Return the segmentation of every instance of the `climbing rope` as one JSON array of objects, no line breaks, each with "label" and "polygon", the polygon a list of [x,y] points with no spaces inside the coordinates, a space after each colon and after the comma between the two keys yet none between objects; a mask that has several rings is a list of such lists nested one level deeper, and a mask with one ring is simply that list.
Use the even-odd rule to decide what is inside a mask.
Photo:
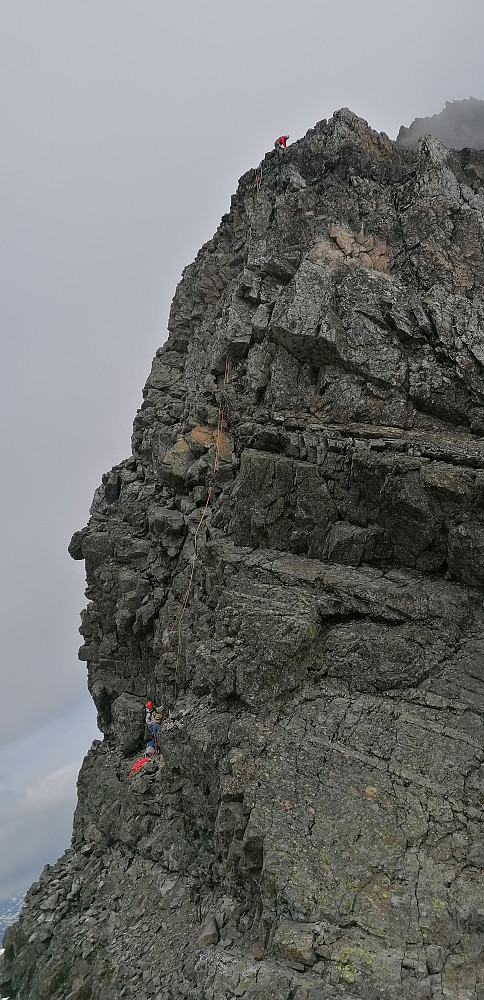
[{"label": "climbing rope", "polygon": [[[213,482],[217,468],[219,458],[222,439],[225,410],[225,403],[220,408],[216,451],[207,498],[194,534],[194,548],[188,583],[182,599],[172,624],[166,635],[163,649],[164,655],[167,651],[171,636],[176,627],[178,632],[177,655],[176,659],[174,683],[174,703],[176,703],[178,682],[178,667],[182,651],[181,624],[192,586],[197,558],[197,538],[207,512],[210,502],[213,489]],[[254,168],[254,172],[256,187],[256,197],[259,198],[260,188],[262,183],[263,165],[261,160],[258,168]],[[225,373],[224,384],[228,385],[230,370],[230,361],[227,359]],[[250,254],[252,239],[252,228],[249,223],[248,236],[248,253]]]},{"label": "climbing rope", "polygon": [[262,171],[263,173],[262,161],[261,161],[258,168],[254,168],[254,172],[256,184],[256,191],[257,199],[259,198],[259,194],[262,181]]},{"label": "climbing rope", "polygon": [[[164,653],[166,653],[169,643],[171,634],[178,624],[180,630],[181,621],[184,613],[192,585],[197,557],[197,538],[208,509],[213,489],[213,480],[217,469],[221,447],[224,421],[225,407],[225,403],[220,407],[219,416],[217,442],[214,464],[211,475],[211,480],[205,504],[194,534],[194,550],[192,559],[190,577],[183,598],[176,614],[172,625],[168,632],[164,645]],[[229,381],[230,367],[230,361],[227,359],[225,373],[224,384],[227,385]],[[179,648],[181,643],[179,630]]]},{"label": "climbing rope", "polygon": [[176,705],[177,698],[178,678],[179,665],[182,653],[181,625],[181,618],[178,624],[178,639],[177,654],[175,666],[174,687],[174,705]]},{"label": "climbing rope", "polygon": [[[263,161],[261,161],[258,168],[254,168],[254,173],[256,185],[256,195],[258,201],[260,190],[262,183],[263,165]],[[250,255],[252,246],[252,228],[249,223],[248,234],[248,256]]]},{"label": "climbing rope", "polygon": [[[178,636],[174,683],[174,704],[177,700],[178,678],[178,670],[182,652],[181,624],[191,590],[197,559],[197,539],[210,503],[213,489],[213,483],[219,460],[222,439],[225,411],[225,403],[219,408],[219,417],[216,452],[211,476],[211,480],[204,506],[194,534],[194,548],[188,583],[170,629],[165,633],[166,637],[164,642],[163,653],[166,654],[172,634],[177,627]],[[256,187],[256,196],[258,200],[262,182],[263,166],[261,161],[258,168],[254,168],[254,172]],[[225,373],[224,384],[228,385],[230,372],[230,362],[227,358]],[[248,252],[250,255],[252,240],[252,228],[249,223],[248,236]],[[155,737],[155,750],[157,750],[157,742]],[[165,684],[165,704],[167,691]]]},{"label": "climbing rope", "polygon": [[134,776],[142,767],[146,763],[153,758],[148,756],[144,756],[137,761],[133,764],[129,773],[128,777]]},{"label": "climbing rope", "polygon": [[[181,624],[192,586],[197,558],[197,543],[198,535],[206,515],[210,502],[213,489],[213,482],[218,463],[222,439],[225,410],[225,403],[219,409],[219,417],[216,454],[206,501],[194,534],[194,548],[189,578],[186,589],[172,624],[166,635],[163,649],[164,655],[167,651],[172,633],[177,627],[178,633],[177,655],[175,668],[174,687],[174,700],[176,703],[178,680],[178,666],[181,656],[182,649],[181,630]],[[256,187],[256,195],[258,200],[262,181],[263,166],[261,161],[258,168],[254,168],[254,172]],[[226,364],[224,384],[227,385],[229,381],[230,363],[228,359]],[[252,228],[249,223],[248,238],[248,251],[250,254],[252,238]]]}]

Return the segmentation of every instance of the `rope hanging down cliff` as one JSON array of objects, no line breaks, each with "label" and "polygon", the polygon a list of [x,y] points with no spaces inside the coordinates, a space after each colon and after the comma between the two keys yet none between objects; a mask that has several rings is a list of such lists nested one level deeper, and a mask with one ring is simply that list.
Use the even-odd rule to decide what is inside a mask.
[{"label": "rope hanging down cliff", "polygon": [[[190,592],[192,584],[197,556],[197,538],[206,514],[210,501],[213,489],[213,481],[217,468],[221,447],[225,408],[225,404],[221,404],[219,420],[216,451],[213,469],[211,475],[211,480],[206,501],[194,535],[194,550],[192,561],[190,576],[186,590],[171,627],[167,633],[164,645],[164,653],[167,651],[171,635],[177,625],[180,625]],[[230,365],[230,361],[227,359],[225,373],[224,384],[227,385],[229,381]]]},{"label": "rope hanging down cliff", "polygon": [[[191,589],[197,556],[197,537],[206,514],[210,502],[213,486],[213,481],[217,467],[220,451],[222,437],[225,405],[222,405],[220,412],[216,453],[211,478],[212,482],[209,488],[207,498],[199,521],[194,536],[194,551],[192,561],[190,576],[186,590],[171,627],[166,634],[163,650],[166,654],[170,641],[170,637],[177,625],[180,627],[181,622]],[[258,168],[254,168],[254,172],[256,184],[256,193],[258,201],[262,179],[263,167],[261,162]],[[227,359],[225,373],[224,384],[227,385],[229,380],[230,365],[230,361]],[[180,628],[179,627],[178,643],[178,656],[180,652]],[[251,228],[249,225],[249,250],[251,241]]]}]

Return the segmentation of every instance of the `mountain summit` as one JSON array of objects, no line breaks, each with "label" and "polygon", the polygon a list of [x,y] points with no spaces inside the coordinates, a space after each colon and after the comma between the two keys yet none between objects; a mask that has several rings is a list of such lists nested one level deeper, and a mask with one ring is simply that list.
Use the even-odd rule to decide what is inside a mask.
[{"label": "mountain summit", "polygon": [[[479,1000],[484,990],[483,712],[484,708],[484,153],[449,150],[432,136],[404,149],[345,109],[244,174],[216,233],[183,274],[171,308],[168,342],[157,351],[134,425],[131,456],[105,476],[95,495],[88,525],[73,536],[69,552],[86,563],[88,605],[82,615],[83,659],[105,740],[93,744],[80,773],[72,846],[30,889],[21,919],[5,936],[4,990],[20,1000],[268,1000]],[[156,756],[144,762],[146,700],[163,709]]]}]

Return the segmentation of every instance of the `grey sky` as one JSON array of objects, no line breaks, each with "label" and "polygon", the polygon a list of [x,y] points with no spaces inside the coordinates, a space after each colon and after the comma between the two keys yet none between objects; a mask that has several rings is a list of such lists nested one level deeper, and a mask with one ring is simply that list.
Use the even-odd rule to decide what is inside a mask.
[{"label": "grey sky", "polygon": [[[52,831],[70,827],[74,771],[95,732],[93,711],[85,691],[85,668],[76,662],[78,615],[83,603],[83,567],[70,561],[65,550],[71,534],[86,523],[90,501],[102,473],[130,453],[131,425],[154,352],[165,337],[168,307],[182,269],[217,226],[241,173],[258,162],[281,131],[295,138],[339,107],[348,106],[392,137],[413,119],[440,111],[446,98],[484,97],[481,70],[484,12],[480,0],[349,0],[343,5],[330,0],[243,0],[40,0],[0,0],[0,115],[2,150],[0,162],[0,272],[2,472],[1,675],[0,729],[9,780],[0,787],[0,810],[9,814],[10,847],[0,845],[0,891],[63,847]],[[39,728],[34,769],[25,768],[26,751],[15,741],[33,726]],[[35,845],[25,818],[30,808],[43,816],[45,855]]]},{"label": "grey sky", "polygon": [[68,727],[64,715],[44,723],[41,718],[29,733],[8,743],[0,749],[0,900],[26,888],[36,877],[45,863],[54,861],[69,842],[76,799],[76,779],[80,761],[92,736],[90,704],[86,701],[68,713]]}]

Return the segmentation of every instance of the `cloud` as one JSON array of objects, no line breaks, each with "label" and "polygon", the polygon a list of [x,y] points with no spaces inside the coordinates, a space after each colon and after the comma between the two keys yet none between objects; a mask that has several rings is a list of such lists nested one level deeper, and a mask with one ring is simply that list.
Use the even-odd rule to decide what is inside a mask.
[{"label": "cloud", "polygon": [[5,898],[37,877],[45,863],[54,863],[69,844],[72,827],[72,817],[75,804],[75,780],[78,770],[78,762],[73,762],[45,776],[39,784],[17,792],[4,792],[0,794],[0,898]]},{"label": "cloud", "polygon": [[24,808],[25,802],[17,803],[17,807],[10,817],[1,816],[0,845],[0,899],[4,899],[26,888],[37,878],[46,863],[54,863],[69,844],[72,828],[72,808],[65,810],[65,803],[57,804],[45,810]]},{"label": "cloud", "polygon": [[[91,712],[84,705],[52,722],[39,727],[28,735],[9,744],[0,751],[0,899],[22,890],[35,880],[46,863],[54,863],[69,844],[72,828],[72,819],[76,801],[76,780],[83,754],[88,747],[89,739],[97,735]],[[66,745],[69,751],[69,758],[64,761]]]},{"label": "cloud", "polygon": [[79,769],[78,761],[56,769],[50,773],[37,784],[27,787],[25,791],[25,798],[31,808],[46,808],[73,800],[73,791]]}]

